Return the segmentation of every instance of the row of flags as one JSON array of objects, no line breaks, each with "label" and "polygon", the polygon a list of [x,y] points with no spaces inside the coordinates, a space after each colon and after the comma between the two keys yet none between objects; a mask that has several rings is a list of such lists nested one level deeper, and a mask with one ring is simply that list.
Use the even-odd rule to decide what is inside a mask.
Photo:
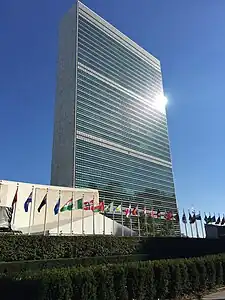
[{"label": "row of flags", "polygon": [[[188,215],[188,219],[186,216],[185,212],[183,212],[182,221],[185,225],[189,221],[190,224],[193,224],[198,221],[202,221],[201,213],[199,212],[197,215],[194,211],[193,213],[189,212]],[[225,225],[225,217],[221,218],[220,215],[216,219],[215,213],[212,217],[209,213],[208,217],[205,213],[204,222],[207,224],[224,225]]]},{"label": "row of flags", "polygon": [[[83,201],[83,198],[77,199],[74,203],[73,197],[72,197],[61,207],[61,200],[60,196],[54,207],[54,213],[56,216],[59,212],[70,211],[77,209],[91,210],[95,212],[105,211],[104,210],[104,204],[103,202],[99,202],[99,204],[95,206],[94,203],[94,196],[91,200],[87,201]],[[33,191],[32,191],[24,203],[24,211],[27,212],[29,211],[29,207],[32,202],[33,198]],[[47,199],[48,193],[46,192],[38,208],[37,209],[38,212],[41,212],[42,208],[47,204]],[[18,187],[12,202],[12,209],[16,205],[18,197]]]},{"label": "row of flags", "polygon": [[147,217],[150,217],[156,219],[162,219],[170,221],[171,220],[179,221],[179,217],[178,213],[175,213],[175,214],[171,211],[164,211],[164,212],[159,210],[155,211],[153,209],[149,210],[144,206],[143,209],[139,209],[139,205],[135,206],[137,207],[132,208],[130,203],[128,208],[123,209],[121,204],[115,207],[114,204],[114,202],[112,202],[106,206],[105,207],[104,211],[110,213],[120,213],[124,212],[126,217],[134,216],[138,216],[141,214],[142,214]]},{"label": "row of flags", "polygon": [[[113,201],[107,205],[102,201],[97,205],[94,205],[94,197],[88,201],[84,201],[83,197],[78,199],[74,201],[72,196],[61,208],[61,200],[60,196],[54,207],[54,213],[56,216],[59,212],[70,211],[77,209],[90,210],[94,212],[100,212],[116,214],[124,214],[128,218],[131,216],[140,216],[141,214],[147,217],[164,220],[171,221],[173,220],[179,222],[179,217],[178,213],[174,213],[171,211],[159,211],[161,210],[154,211],[153,209],[149,210],[144,206],[141,210],[138,205],[132,208],[130,203],[129,207],[125,208],[122,207],[122,203],[119,205],[115,206]],[[28,213],[33,197],[33,190],[24,203],[24,211]],[[48,194],[47,191],[37,209],[38,212],[40,213],[42,209],[47,203]],[[12,204],[12,208],[17,202],[18,188],[17,188]]]}]

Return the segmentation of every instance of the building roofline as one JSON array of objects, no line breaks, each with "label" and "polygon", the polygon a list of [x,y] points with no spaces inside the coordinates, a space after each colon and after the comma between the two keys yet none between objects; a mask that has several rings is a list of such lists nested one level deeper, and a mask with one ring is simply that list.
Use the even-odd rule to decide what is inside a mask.
[{"label": "building roofline", "polygon": [[124,44],[126,44],[130,46],[129,48],[131,49],[144,59],[148,61],[158,69],[161,69],[160,62],[161,61],[144,49],[131,39],[120,31],[115,27],[92,10],[81,2],[80,0],[77,0],[77,4],[79,9],[81,9],[84,13],[98,22],[108,30],[119,40]]}]

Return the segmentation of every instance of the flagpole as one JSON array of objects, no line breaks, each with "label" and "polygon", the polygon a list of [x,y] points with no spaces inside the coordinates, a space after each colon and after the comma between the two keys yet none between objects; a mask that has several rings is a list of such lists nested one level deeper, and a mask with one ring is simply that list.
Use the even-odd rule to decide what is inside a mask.
[{"label": "flagpole", "polygon": [[83,193],[82,207],[82,225],[81,223],[82,229],[82,235],[86,234],[85,233],[84,228],[84,195]]},{"label": "flagpole", "polygon": [[198,229],[197,220],[195,220],[196,231],[197,237],[198,238],[199,238],[199,234]]},{"label": "flagpole", "polygon": [[138,226],[139,238],[141,235],[140,229],[140,225],[139,212],[139,208],[137,211],[138,222]]},{"label": "flagpole", "polygon": [[187,224],[186,222],[185,224],[185,231],[186,237],[188,237]]},{"label": "flagpole", "polygon": [[202,236],[203,239],[204,237],[204,232],[203,227],[203,223],[201,215],[201,212],[199,210],[199,214],[201,218],[201,223],[200,221],[201,226]]},{"label": "flagpole", "polygon": [[58,198],[59,204],[58,214],[57,227],[57,236],[59,236],[59,230],[60,216],[60,208],[61,196],[61,192],[59,189],[59,200]]},{"label": "flagpole", "polygon": [[94,211],[95,203],[94,199],[95,201],[94,196],[93,194],[93,205],[92,209],[93,213],[93,235],[95,235],[95,214]]},{"label": "flagpole", "polygon": [[35,186],[34,191],[34,203],[33,212],[32,223],[32,227],[34,225],[35,215],[36,202],[37,194],[37,189]]},{"label": "flagpole", "polygon": [[155,223],[154,212],[154,208],[152,208],[152,217],[151,215],[152,219],[152,225],[153,237],[155,237]]},{"label": "flagpole", "polygon": [[122,236],[124,236],[124,228],[123,215],[123,202],[121,202],[121,217],[122,231]]},{"label": "flagpole", "polygon": [[[191,236],[193,239],[193,231],[192,224],[190,222],[192,221],[189,220],[190,227],[191,231]],[[190,210],[188,210],[189,214],[190,217]]]},{"label": "flagpole", "polygon": [[33,204],[33,196],[34,186],[32,186],[32,198],[30,207],[29,222],[28,235],[30,235],[31,227],[32,212]]},{"label": "flagpole", "polygon": [[46,198],[45,212],[44,221],[44,228],[43,235],[47,234],[46,233],[46,227],[47,217],[47,213],[48,199],[48,189],[47,187]]},{"label": "flagpole", "polygon": [[73,232],[73,224],[72,226],[73,218],[73,213],[74,199],[74,192],[72,192],[72,205],[70,213],[70,219],[71,217],[70,224],[70,233],[72,236]]},{"label": "flagpole", "polygon": [[103,202],[104,206],[103,217],[103,235],[105,235],[105,214],[106,216],[105,209],[105,198],[104,196],[104,201]]},{"label": "flagpole", "polygon": [[185,226],[185,232],[187,238],[188,236],[187,225],[187,221],[184,209],[183,212],[183,216],[185,216],[186,222],[183,222]]},{"label": "flagpole", "polygon": [[[17,183],[16,194],[16,198],[17,196],[16,202],[14,203],[13,210],[13,214],[12,223],[14,226],[15,222],[16,210],[17,208],[18,194],[19,183]],[[15,195],[14,196],[15,198]]]},{"label": "flagpole", "polygon": [[133,235],[132,230],[132,211],[131,204],[129,208],[130,210],[130,235],[132,236]]},{"label": "flagpole", "polygon": [[114,201],[113,204],[113,236],[115,233],[115,212]]},{"label": "flagpole", "polygon": [[145,205],[144,210],[144,216],[145,228],[146,234],[148,237],[148,232],[147,219],[147,209]]}]

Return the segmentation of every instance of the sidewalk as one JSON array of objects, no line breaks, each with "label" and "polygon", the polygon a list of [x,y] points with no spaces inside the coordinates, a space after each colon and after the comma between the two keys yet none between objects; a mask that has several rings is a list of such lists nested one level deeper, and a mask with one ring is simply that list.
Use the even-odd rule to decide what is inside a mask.
[{"label": "sidewalk", "polygon": [[220,289],[222,290],[217,292],[204,297],[203,296],[203,300],[214,300],[212,299],[217,300],[225,300],[225,290],[223,289],[224,290]]}]

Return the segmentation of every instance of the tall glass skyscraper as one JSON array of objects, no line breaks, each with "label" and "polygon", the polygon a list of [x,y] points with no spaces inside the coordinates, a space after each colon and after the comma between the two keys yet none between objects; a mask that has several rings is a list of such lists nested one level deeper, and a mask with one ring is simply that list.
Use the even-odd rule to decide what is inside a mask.
[{"label": "tall glass skyscraper", "polygon": [[165,109],[162,105],[163,93],[161,69],[159,60],[147,52],[81,3],[77,2],[74,6],[64,17],[60,26],[58,71],[54,131],[51,184],[55,185],[97,188],[100,192],[100,198],[108,202],[113,201],[120,203],[144,206],[156,209],[177,211],[175,192],[167,128],[167,121]]}]

